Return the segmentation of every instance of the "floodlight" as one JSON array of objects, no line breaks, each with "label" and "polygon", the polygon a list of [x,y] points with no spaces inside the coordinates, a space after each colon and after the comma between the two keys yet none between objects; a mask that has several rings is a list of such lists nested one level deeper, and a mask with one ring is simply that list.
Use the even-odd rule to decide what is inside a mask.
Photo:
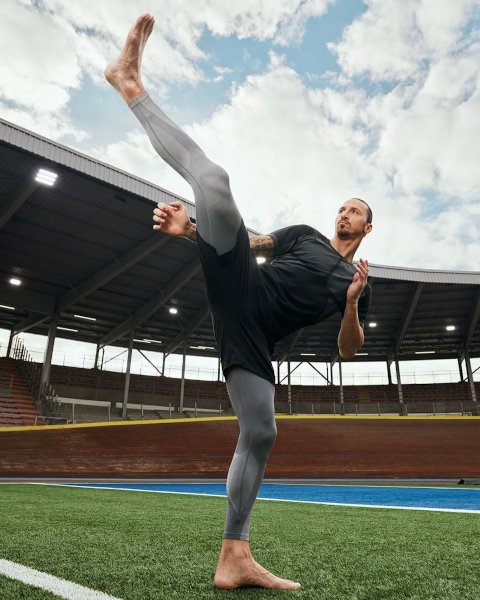
[{"label": "floodlight", "polygon": [[51,171],[44,169],[39,169],[36,175],[35,180],[36,181],[49,186],[53,186],[58,176],[57,174]]}]

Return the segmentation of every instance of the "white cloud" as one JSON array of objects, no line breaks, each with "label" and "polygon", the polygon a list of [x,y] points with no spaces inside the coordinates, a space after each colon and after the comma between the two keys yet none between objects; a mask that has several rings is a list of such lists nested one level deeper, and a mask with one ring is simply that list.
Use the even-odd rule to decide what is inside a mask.
[{"label": "white cloud", "polygon": [[0,63],[0,96],[14,102],[23,107],[51,113],[64,109],[69,99],[71,90],[80,87],[81,73],[76,54],[70,43],[71,32],[60,27],[54,18],[49,15],[42,15],[37,11],[21,5],[13,0],[6,0],[0,4],[0,20],[2,24],[0,39],[0,53],[4,58]]},{"label": "white cloud", "polygon": [[39,2],[24,0],[4,0],[0,5],[0,51],[5,58],[0,65],[0,99],[12,107],[21,125],[30,127],[30,109],[47,127],[42,129],[42,133],[55,138],[63,133],[63,127],[58,126],[59,121],[75,130],[68,113],[68,104],[73,93],[81,87],[83,78],[88,75],[97,85],[104,85],[103,72],[105,65],[117,55],[123,44],[127,32],[137,15],[150,10],[156,17],[156,29],[145,54],[143,74],[146,85],[160,95],[165,96],[171,84],[193,85],[206,78],[198,63],[207,58],[198,44],[202,35],[207,28],[215,35],[273,39],[284,44],[300,40],[308,18],[323,14],[332,0],[281,0],[274,2],[259,3],[255,0],[247,0],[241,4],[227,3],[222,0],[201,0],[193,6],[190,1],[166,0],[141,0],[127,3],[108,0],[81,2],[67,2],[63,0],[43,0]]},{"label": "white cloud", "polygon": [[277,0],[273,2],[258,2],[258,0],[244,0],[240,5],[222,0],[200,0],[196,5],[207,26],[213,34],[224,36],[233,34],[240,38],[252,37],[263,40],[274,39],[276,43],[286,45],[300,40],[304,32],[305,25],[309,18],[322,15],[327,11],[328,7],[334,0]]},{"label": "white cloud", "polygon": [[329,46],[336,53],[343,70],[348,76],[359,75],[367,75],[374,81],[389,81],[404,80],[410,77],[418,77],[425,67],[425,62],[438,58],[454,51],[462,36],[462,27],[474,9],[479,5],[477,0],[404,0],[400,3],[396,0],[367,0],[368,10],[345,29],[339,43]]}]

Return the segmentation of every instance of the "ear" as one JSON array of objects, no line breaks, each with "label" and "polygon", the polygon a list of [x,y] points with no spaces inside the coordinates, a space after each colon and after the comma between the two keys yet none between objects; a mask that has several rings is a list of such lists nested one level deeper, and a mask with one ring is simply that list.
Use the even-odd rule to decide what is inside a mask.
[{"label": "ear", "polygon": [[364,231],[365,235],[371,232],[373,227],[371,223],[368,223],[365,227]]}]

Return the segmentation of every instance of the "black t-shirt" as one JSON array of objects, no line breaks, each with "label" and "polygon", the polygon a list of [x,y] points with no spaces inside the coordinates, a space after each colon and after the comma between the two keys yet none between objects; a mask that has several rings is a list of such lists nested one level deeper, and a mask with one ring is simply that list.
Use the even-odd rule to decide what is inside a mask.
[{"label": "black t-shirt", "polygon": [[[315,324],[338,312],[344,313],[346,301],[346,292],[356,271],[355,266],[334,250],[327,238],[311,227],[304,225],[297,225],[278,230],[271,234],[275,244],[275,260],[259,266],[250,247],[248,234],[242,220],[234,246],[231,251],[221,255],[197,233],[197,239],[208,299],[212,314],[212,322],[225,376],[230,368],[238,366],[248,369],[274,384],[275,376],[271,361],[275,343],[290,333],[306,326]],[[358,304],[359,322],[364,324],[370,300],[371,288],[367,283]]]},{"label": "black t-shirt", "polygon": [[[266,285],[274,301],[272,308],[273,331],[275,342],[300,328],[320,322],[337,312],[343,315],[346,305],[346,293],[356,271],[355,265],[349,262],[333,248],[327,237],[308,225],[295,225],[275,231],[270,234],[274,241],[274,258],[272,262],[263,265],[262,271]],[[358,306],[359,325],[364,326],[371,298],[371,286],[367,283],[359,299]]]}]

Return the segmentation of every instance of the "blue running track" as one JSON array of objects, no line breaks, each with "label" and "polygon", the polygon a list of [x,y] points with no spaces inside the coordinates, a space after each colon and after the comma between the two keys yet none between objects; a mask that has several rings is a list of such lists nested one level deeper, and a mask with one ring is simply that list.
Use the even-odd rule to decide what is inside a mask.
[{"label": "blue running track", "polygon": [[[289,484],[262,484],[258,499],[268,500],[340,505],[347,506],[427,510],[455,512],[469,512],[480,513],[480,489],[461,488],[411,487],[389,486]],[[132,484],[94,483],[90,484],[63,484],[68,486],[168,493],[220,496],[226,496],[226,487],[224,483],[204,483]]]}]

